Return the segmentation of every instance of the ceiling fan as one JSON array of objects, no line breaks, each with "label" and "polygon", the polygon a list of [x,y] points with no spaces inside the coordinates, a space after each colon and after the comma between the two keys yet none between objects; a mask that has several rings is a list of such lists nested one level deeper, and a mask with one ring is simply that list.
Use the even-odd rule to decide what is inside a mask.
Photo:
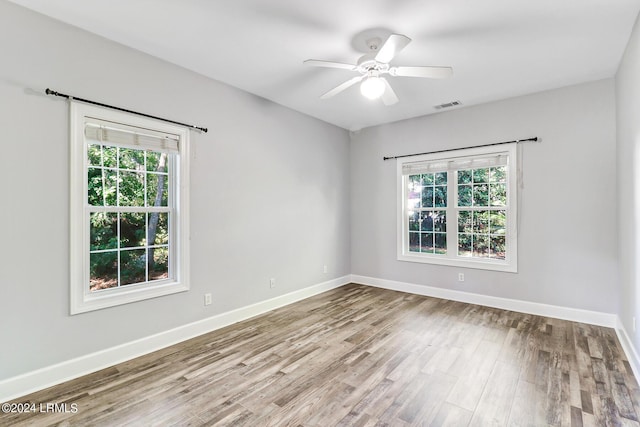
[{"label": "ceiling fan", "polygon": [[411,39],[405,35],[391,34],[381,46],[381,38],[373,38],[366,41],[370,52],[360,57],[355,65],[330,61],[311,59],[305,60],[303,64],[319,67],[336,68],[359,72],[360,75],[352,78],[323,94],[320,99],[328,99],[362,81],[360,88],[362,94],[369,99],[375,99],[382,98],[383,103],[388,106],[398,103],[398,98],[388,81],[382,76],[386,74],[396,77],[447,78],[453,74],[452,67],[435,66],[391,66],[390,62],[400,51],[408,45]]}]

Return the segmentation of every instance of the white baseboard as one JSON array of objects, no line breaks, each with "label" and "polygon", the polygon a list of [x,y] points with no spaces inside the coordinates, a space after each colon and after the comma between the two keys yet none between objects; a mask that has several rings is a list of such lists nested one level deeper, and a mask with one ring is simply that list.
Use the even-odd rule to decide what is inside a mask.
[{"label": "white baseboard", "polygon": [[344,285],[350,283],[350,276],[347,275],[267,300],[221,314],[140,339],[83,356],[7,379],[0,381],[0,402],[6,402],[36,391],[61,383],[152,352],[255,316],[292,303]]},{"label": "white baseboard", "polygon": [[422,285],[356,275],[351,275],[352,282],[386,289],[451,300],[537,315],[614,328],[618,325],[617,316],[612,314],[571,308],[518,300],[491,296]]},{"label": "white baseboard", "polygon": [[616,328],[616,333],[618,337],[620,343],[626,355],[637,381],[640,382],[640,358],[634,347],[630,338],[626,331],[622,322],[620,318],[618,318],[618,324]]}]

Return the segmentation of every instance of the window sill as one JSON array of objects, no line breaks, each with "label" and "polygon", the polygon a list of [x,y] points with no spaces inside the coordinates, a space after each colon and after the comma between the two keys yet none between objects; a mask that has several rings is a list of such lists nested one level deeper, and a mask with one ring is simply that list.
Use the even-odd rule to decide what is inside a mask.
[{"label": "window sill", "polygon": [[72,315],[135,302],[181,292],[188,291],[189,287],[185,283],[175,282],[170,282],[166,283],[155,283],[148,285],[131,285],[131,289],[124,290],[118,287],[117,292],[111,292],[108,290],[100,291],[85,295],[72,295],[72,300],[70,313]]},{"label": "window sill", "polygon": [[517,273],[517,262],[508,262],[496,260],[486,260],[468,259],[452,258],[441,256],[415,255],[410,254],[398,254],[397,258],[399,261],[449,266],[496,271],[505,272]]}]

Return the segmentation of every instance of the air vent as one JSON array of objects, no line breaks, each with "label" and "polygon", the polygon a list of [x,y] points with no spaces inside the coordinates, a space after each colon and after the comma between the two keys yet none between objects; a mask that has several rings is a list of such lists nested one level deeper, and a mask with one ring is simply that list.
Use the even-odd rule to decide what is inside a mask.
[{"label": "air vent", "polygon": [[448,108],[454,107],[462,104],[461,103],[460,101],[451,101],[453,102],[443,103],[445,104],[436,105],[434,108],[438,110]]}]

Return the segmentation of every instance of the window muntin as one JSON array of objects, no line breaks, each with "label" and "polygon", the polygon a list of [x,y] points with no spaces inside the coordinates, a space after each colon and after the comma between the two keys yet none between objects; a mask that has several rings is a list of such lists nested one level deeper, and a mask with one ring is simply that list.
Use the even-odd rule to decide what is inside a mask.
[{"label": "window muntin", "polygon": [[398,234],[398,260],[517,272],[517,248],[516,231],[517,206],[515,162],[516,150],[514,146],[468,149],[457,152],[455,157],[443,157],[442,153],[438,155],[425,155],[398,161],[399,209]]},{"label": "window muntin", "polygon": [[458,243],[457,252],[458,256],[506,260],[506,250],[507,198],[507,166],[498,166],[496,167],[460,170],[456,171],[457,177],[457,193]]},{"label": "window muntin", "polygon": [[[87,195],[90,235],[89,289],[93,292],[127,285],[145,283],[169,278],[170,254],[170,232],[169,227],[173,209],[168,203],[172,184],[168,165],[174,161],[174,155],[159,151],[143,150],[106,145],[96,141],[88,141]],[[122,208],[116,211],[112,207]]]},{"label": "window muntin", "polygon": [[447,172],[417,174],[408,176],[408,205],[409,252],[440,254],[446,253],[446,222],[447,216],[446,212],[447,202]]},{"label": "window muntin", "polygon": [[188,131],[181,127],[131,115],[73,102],[71,108],[71,314],[137,301],[188,290],[188,161],[189,146]]}]

